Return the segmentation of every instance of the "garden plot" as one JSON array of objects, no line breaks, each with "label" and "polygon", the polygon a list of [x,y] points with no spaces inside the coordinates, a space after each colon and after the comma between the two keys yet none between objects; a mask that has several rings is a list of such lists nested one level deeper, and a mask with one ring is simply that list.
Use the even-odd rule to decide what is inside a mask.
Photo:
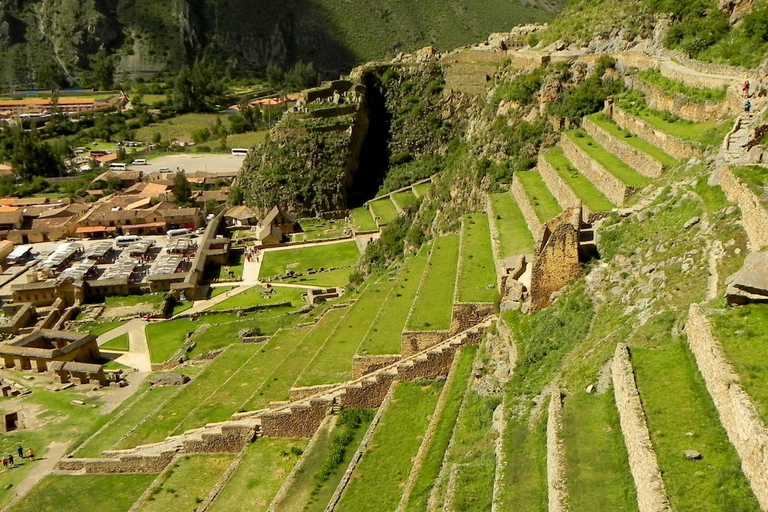
[{"label": "garden plot", "polygon": [[353,306],[349,308],[346,314],[315,357],[297,380],[296,386],[309,386],[341,382],[352,378],[352,359],[377,317],[378,313],[394,286],[394,282],[388,280],[386,275],[378,278],[372,277],[372,281],[363,291]]},{"label": "garden plot", "polygon": [[426,430],[442,389],[442,382],[423,382],[397,382],[392,400],[384,412],[365,453],[357,466],[348,486],[336,509],[341,512],[367,510],[395,510],[400,500],[404,485],[410,472],[412,458],[416,455],[423,435]]},{"label": "garden plot", "polygon": [[405,262],[392,291],[382,306],[376,320],[358,349],[359,355],[371,355],[398,354],[400,350],[401,336],[411,308],[417,293],[425,267],[429,258],[430,245],[426,244],[420,249],[418,254]]},{"label": "garden plot", "polygon": [[476,213],[465,216],[462,226],[461,253],[460,273],[458,283],[458,302],[492,302],[497,299],[496,278],[496,272],[489,225],[487,215],[480,213]]},{"label": "garden plot", "polygon": [[594,184],[575,167],[571,163],[564,154],[562,149],[558,146],[550,149],[544,152],[543,156],[565,182],[590,211],[596,212],[611,211],[615,206],[611,201],[606,198],[604,194],[597,189]]},{"label": "garden plot", "polygon": [[452,317],[452,310],[457,268],[459,252],[459,237],[455,235],[448,235],[435,240],[428,264],[407,324],[407,329],[413,331],[436,330],[446,330],[450,328]]},{"label": "garden plot", "polygon": [[552,194],[547,187],[538,171],[533,170],[529,171],[521,172],[515,174],[516,179],[519,179],[526,194],[540,222],[545,223],[559,215],[562,210],[556,199]]},{"label": "garden plot", "polygon": [[371,211],[379,226],[383,226],[390,223],[399,217],[399,215],[395,206],[388,196],[384,198],[375,200],[368,202]]},{"label": "garden plot", "polygon": [[227,512],[241,510],[247,510],[253,512],[266,510],[285,479],[301,455],[308,442],[306,439],[289,439],[261,438],[247,446],[245,454],[230,479],[208,509],[212,512]]},{"label": "garden plot", "polygon": [[[270,277],[283,276],[289,271],[305,274],[300,278],[289,278],[282,281],[287,282],[300,282],[304,284],[318,286],[341,286],[346,284],[352,267],[357,261],[360,255],[357,245],[354,241],[335,243],[288,249],[265,251],[262,256],[263,260],[260,270],[259,279]],[[339,270],[321,272],[311,275],[307,274],[308,269],[316,270],[338,266]]]},{"label": "garden plot", "polygon": [[508,193],[491,194],[492,215],[494,215],[499,237],[498,243],[499,257],[503,259],[512,255],[529,254],[533,253],[534,240],[528,228],[523,215],[513,196]]},{"label": "garden plot", "polygon": [[[664,349],[632,349],[632,358],[638,387],[647,419],[649,430],[672,506],[676,510],[708,511],[713,510],[761,510],[741,469],[738,457],[718,419],[718,415],[692,357],[687,351],[680,340],[671,340]],[[702,460],[689,460],[682,454],[686,450],[694,450],[702,455]]]},{"label": "garden plot", "polygon": [[358,207],[350,211],[350,220],[356,232],[363,232],[376,231],[377,227],[376,223],[369,209],[364,207]]},{"label": "garden plot", "polygon": [[625,185],[632,187],[640,187],[650,182],[650,178],[643,176],[633,169],[619,158],[614,155],[600,145],[590,136],[581,130],[575,130],[564,133],[567,137],[590,156],[594,160],[600,164],[611,174]]}]

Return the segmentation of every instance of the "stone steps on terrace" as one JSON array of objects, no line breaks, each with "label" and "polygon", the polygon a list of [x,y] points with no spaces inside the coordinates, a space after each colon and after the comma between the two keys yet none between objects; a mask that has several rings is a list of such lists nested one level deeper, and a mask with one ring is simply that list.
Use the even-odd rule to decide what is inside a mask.
[{"label": "stone steps on terrace", "polygon": [[753,112],[748,114],[744,113],[738,117],[734,124],[733,128],[725,138],[723,144],[721,154],[728,165],[734,166],[749,165],[763,161],[763,150],[759,144],[749,147],[756,135],[756,129],[763,125],[762,116]]}]

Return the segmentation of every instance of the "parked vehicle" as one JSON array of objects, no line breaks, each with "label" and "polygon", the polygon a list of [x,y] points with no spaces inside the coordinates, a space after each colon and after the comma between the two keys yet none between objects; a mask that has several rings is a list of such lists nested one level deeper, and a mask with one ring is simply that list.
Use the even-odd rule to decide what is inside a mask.
[{"label": "parked vehicle", "polygon": [[178,229],[173,229],[166,232],[166,234],[169,240],[171,240],[178,237],[185,236],[190,236],[190,230],[189,230],[185,228],[182,228]]},{"label": "parked vehicle", "polygon": [[115,238],[115,247],[126,247],[141,239],[136,235],[122,235]]},{"label": "parked vehicle", "polygon": [[145,159],[135,159],[137,160],[133,160],[132,163],[134,165],[148,165],[147,160]]},{"label": "parked vehicle", "polygon": [[111,170],[126,170],[127,168],[127,164],[123,163],[110,163],[109,168]]}]

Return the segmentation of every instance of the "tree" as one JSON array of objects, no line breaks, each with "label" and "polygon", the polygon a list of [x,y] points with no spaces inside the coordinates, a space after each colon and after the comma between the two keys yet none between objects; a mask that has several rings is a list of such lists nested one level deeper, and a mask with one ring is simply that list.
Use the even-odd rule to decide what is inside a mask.
[{"label": "tree", "polygon": [[192,68],[183,68],[177,76],[170,97],[173,108],[180,112],[200,111],[211,110],[223,97],[225,89],[215,64],[211,59],[206,57],[196,60]]},{"label": "tree", "polygon": [[90,82],[97,88],[103,90],[108,90],[114,87],[115,64],[113,58],[107,54],[103,49],[94,56],[91,65]]},{"label": "tree", "polygon": [[243,189],[238,185],[233,185],[230,189],[229,200],[230,204],[236,206],[244,204],[245,195]]},{"label": "tree", "polygon": [[20,128],[15,130],[12,135],[12,148],[10,156],[11,167],[16,175],[25,182],[31,182],[34,177],[51,177],[62,176],[64,169],[63,158],[59,155],[47,144],[39,139],[36,131],[26,132]]},{"label": "tree", "polygon": [[183,171],[178,171],[175,175],[172,189],[174,197],[174,201],[178,204],[185,204],[189,203],[192,190],[188,180]]}]

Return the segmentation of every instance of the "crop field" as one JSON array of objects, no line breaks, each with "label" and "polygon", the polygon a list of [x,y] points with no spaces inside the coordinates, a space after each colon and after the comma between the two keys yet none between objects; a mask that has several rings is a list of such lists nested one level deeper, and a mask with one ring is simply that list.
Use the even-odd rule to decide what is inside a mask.
[{"label": "crop field", "polygon": [[429,258],[430,246],[425,244],[418,254],[406,261],[403,265],[393,289],[382,306],[378,320],[372,327],[360,346],[359,355],[367,355],[396,354],[400,352],[401,335],[406,323],[411,308],[417,293],[425,267]]},{"label": "crop field", "polygon": [[402,382],[398,383],[391,402],[385,411],[364,455],[357,467],[350,483],[337,508],[340,511],[377,510],[396,510],[402,493],[402,486],[408,478],[411,466],[410,461],[417,453],[422,435],[428,426],[430,416],[433,412],[442,389],[442,382]]},{"label": "crop field", "polygon": [[494,263],[489,223],[486,214],[470,214],[465,217],[463,223],[463,234],[461,242],[461,254],[460,271],[458,283],[458,302],[493,302],[497,297],[495,261]]},{"label": "crop field", "polygon": [[519,179],[534,209],[539,220],[543,223],[547,222],[557,216],[562,210],[556,199],[549,190],[537,171],[528,171],[515,174],[518,180]]},{"label": "crop field", "polygon": [[520,209],[511,194],[507,193],[491,194],[492,213],[495,217],[499,233],[499,257],[504,258],[514,255],[527,254],[533,253],[534,241]]},{"label": "crop field", "polygon": [[563,150],[559,147],[555,147],[544,153],[544,157],[549,162],[559,175],[573,191],[576,195],[584,204],[588,208],[594,212],[609,211],[616,206],[601,193],[594,184],[575,168],[563,153]]},{"label": "crop field", "polygon": [[459,237],[455,235],[441,237],[435,240],[424,277],[407,323],[407,330],[446,330],[450,328],[455,284],[455,278],[459,253]]}]

